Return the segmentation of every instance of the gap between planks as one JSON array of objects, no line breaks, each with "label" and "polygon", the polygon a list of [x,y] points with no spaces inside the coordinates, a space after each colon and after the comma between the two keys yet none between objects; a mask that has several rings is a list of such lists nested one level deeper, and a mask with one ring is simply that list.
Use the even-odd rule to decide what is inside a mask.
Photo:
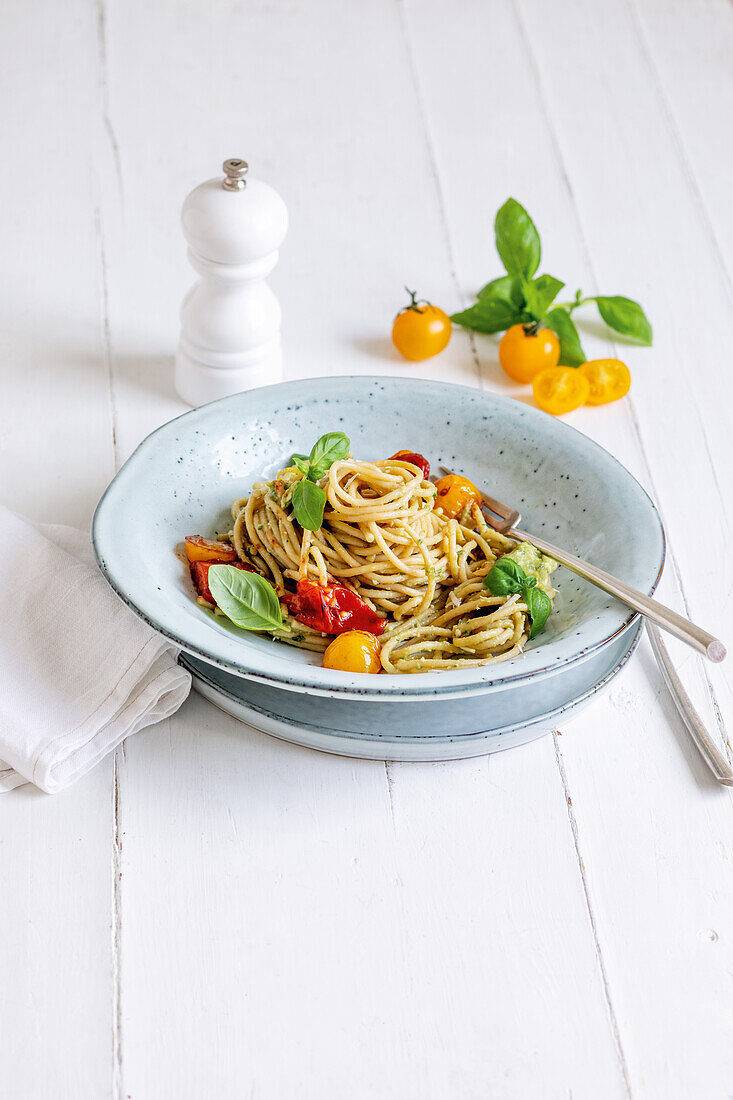
[{"label": "gap between planks", "polygon": [[591,901],[580,844],[579,830],[572,804],[567,776],[558,739],[560,731],[553,731],[552,735],[554,744],[555,758],[564,793],[570,829],[576,854],[584,897],[600,973],[602,987],[615,1047],[625,1086],[627,1098],[631,1100],[632,1095],[629,1071],[620,1033],[618,1022],[610,993],[610,986],[598,934],[594,910]]},{"label": "gap between planks", "polygon": [[112,1092],[113,1100],[121,1100],[123,1093],[122,1060],[122,1005],[121,982],[122,892],[122,844],[120,790],[120,756],[124,761],[124,742],[114,751],[113,772],[113,790],[112,809],[113,813],[112,878],[112,1003],[113,1060],[112,1081]]},{"label": "gap between planks", "polygon": [[[118,420],[116,403],[112,355],[109,310],[109,286],[108,269],[102,213],[102,189],[96,169],[94,175],[95,204],[94,209],[95,232],[98,246],[98,254],[102,334],[103,362],[107,380],[109,406],[112,429],[113,460],[115,473],[119,470],[120,466],[117,425]],[[95,0],[95,8],[97,31],[97,41],[98,87],[100,100],[101,122],[111,148],[120,195],[122,191],[121,165],[118,143],[110,120],[108,98],[106,15],[104,0]]]},{"label": "gap between planks", "polygon": [[[125,741],[114,751],[112,794],[112,866],[111,931],[112,996],[111,1013],[113,1058],[112,1063],[112,1100],[123,1100],[121,952],[122,930],[122,848],[120,764],[125,759]],[[109,278],[102,210],[102,187],[99,177],[99,171],[95,163],[94,174],[94,217],[98,254],[103,366],[107,381],[109,410],[111,423],[114,470],[118,471],[121,465],[117,429],[118,420],[111,341],[111,331],[109,311]],[[98,87],[102,129],[110,146],[120,198],[122,197],[122,173],[119,147],[109,113],[106,18],[105,0],[94,0],[97,34]]]}]

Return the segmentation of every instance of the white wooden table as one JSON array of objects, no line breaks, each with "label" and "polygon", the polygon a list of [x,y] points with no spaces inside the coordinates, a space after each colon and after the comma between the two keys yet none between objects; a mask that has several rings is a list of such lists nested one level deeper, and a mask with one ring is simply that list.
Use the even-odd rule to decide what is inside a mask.
[{"label": "white wooden table", "polygon": [[[497,341],[458,332],[442,357],[415,366],[396,359],[387,337],[405,283],[452,311],[499,269],[490,231],[494,211],[511,193],[527,206],[541,229],[547,269],[589,292],[624,293],[642,300],[656,328],[652,350],[618,346],[633,375],[632,399],[569,418],[624,461],[660,504],[671,547],[661,595],[731,641],[733,159],[731,152],[733,12],[726,0],[454,0],[187,1],[162,0],[7,0],[3,6],[0,219],[2,226],[0,478],[2,501],[38,519],[86,525],[106,482],[147,432],[184,409],[171,391],[178,304],[191,279],[177,220],[182,197],[227,156],[241,155],[287,199],[292,224],[273,283],[283,305],[288,376],[378,372],[432,377],[514,393],[497,364]],[[85,780],[54,798],[23,788],[0,799],[0,1094],[15,1098],[398,1100],[681,1098],[725,1100],[733,1094],[733,808],[731,792],[714,786],[687,740],[645,643],[623,678],[579,720],[538,743],[489,758],[437,765],[388,765],[334,758],[291,747],[237,724],[194,695],[175,718],[132,739]],[[730,665],[711,671],[675,649],[699,707],[715,729],[733,717]],[[592,356],[614,351],[598,325],[584,339]]]}]

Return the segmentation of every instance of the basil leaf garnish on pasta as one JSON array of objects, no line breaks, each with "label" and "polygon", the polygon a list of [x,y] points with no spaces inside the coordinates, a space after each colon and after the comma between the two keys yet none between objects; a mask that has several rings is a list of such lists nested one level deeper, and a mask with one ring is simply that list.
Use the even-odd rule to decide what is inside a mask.
[{"label": "basil leaf garnish on pasta", "polygon": [[350,451],[350,440],[342,431],[324,434],[313,446],[310,456],[310,468],[309,477],[313,480],[318,480],[327,474],[332,464],[336,461],[346,459]]},{"label": "basil leaf garnish on pasta", "polygon": [[291,464],[295,466],[302,473],[307,477],[309,474],[310,464],[309,459],[305,456],[294,454],[292,457]]},{"label": "basil leaf garnish on pasta", "polygon": [[297,521],[303,528],[312,531],[318,531],[322,525],[326,499],[326,494],[322,488],[305,476],[301,481],[296,484],[292,493],[292,505],[294,514]]},{"label": "basil leaf garnish on pasta", "polygon": [[211,565],[208,574],[208,584],[217,606],[234,624],[243,629],[252,631],[285,630],[289,629],[283,622],[279,599],[272,585],[259,574],[241,570],[225,564]]},{"label": "basil leaf garnish on pasta", "polygon": [[304,529],[316,531],[322,526],[326,497],[324,490],[316,483],[328,473],[333,463],[347,458],[350,452],[350,440],[342,431],[324,434],[314,445],[308,458],[304,455],[294,454],[291,461],[303,475],[303,479],[294,486],[291,499],[295,518]]},{"label": "basil leaf garnish on pasta", "polygon": [[544,627],[552,609],[552,604],[546,593],[537,586],[526,588],[523,593],[524,600],[527,605],[531,622],[530,639],[535,637]]},{"label": "basil leaf garnish on pasta", "polygon": [[506,556],[499,559],[494,565],[484,579],[484,586],[495,596],[504,597],[519,593],[527,606],[530,620],[530,639],[535,637],[544,627],[553,605],[546,593],[538,587],[536,578],[527,575],[520,565],[510,557]]},{"label": "basil leaf garnish on pasta", "polygon": [[528,578],[521,566],[511,558],[503,557],[497,561],[484,579],[484,586],[495,596],[508,596],[516,593],[520,593],[527,584]]}]

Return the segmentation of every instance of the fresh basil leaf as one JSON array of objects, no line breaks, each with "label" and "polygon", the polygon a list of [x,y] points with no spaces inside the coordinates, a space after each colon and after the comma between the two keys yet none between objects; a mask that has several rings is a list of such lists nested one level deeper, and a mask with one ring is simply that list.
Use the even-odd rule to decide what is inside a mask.
[{"label": "fresh basil leaf", "polygon": [[515,324],[534,320],[526,311],[518,309],[510,302],[505,299],[486,296],[477,301],[472,307],[451,316],[451,321],[457,324],[481,333],[494,333],[503,331]]},{"label": "fresh basil leaf", "polygon": [[273,586],[260,575],[235,568],[230,565],[219,564],[211,566],[208,572],[209,588],[217,606],[236,625],[246,630],[259,631],[288,628],[284,625],[279,600]]},{"label": "fresh basil leaf", "polygon": [[308,476],[313,480],[318,480],[326,474],[334,462],[347,458],[350,450],[350,439],[342,432],[325,433],[314,445],[310,455],[311,470]]},{"label": "fresh basil leaf", "polygon": [[510,300],[514,306],[518,309],[526,311],[526,299],[525,292],[526,280],[521,276],[517,276],[512,279],[510,291]]},{"label": "fresh basil leaf", "polygon": [[326,493],[321,487],[311,480],[305,478],[295,485],[292,495],[292,502],[293,512],[297,521],[305,530],[317,531],[322,526],[324,510],[326,502]]},{"label": "fresh basil leaf", "polygon": [[525,283],[524,294],[527,309],[538,321],[542,319],[548,308],[565,284],[551,275],[543,274],[537,278]]},{"label": "fresh basil leaf", "polygon": [[637,302],[622,296],[597,296],[595,300],[602,318],[608,326],[618,332],[631,337],[644,345],[651,345],[653,336],[652,326],[646,317],[642,308]]},{"label": "fresh basil leaf", "polygon": [[296,466],[299,471],[306,477],[309,475],[310,465],[309,459],[305,456],[297,455],[292,455],[291,465]]},{"label": "fresh basil leaf", "polygon": [[587,359],[581,344],[579,336],[575,325],[566,309],[559,306],[548,312],[545,318],[546,324],[555,332],[559,339],[561,347],[559,364],[573,367],[577,367]]},{"label": "fresh basil leaf", "polygon": [[512,594],[521,592],[527,584],[528,579],[524,571],[518,563],[511,558],[503,557],[496,562],[484,579],[483,584],[494,596],[508,596]]},{"label": "fresh basil leaf", "polygon": [[299,459],[302,462],[309,462],[309,456],[302,454],[294,453],[291,458],[289,465],[297,465]]},{"label": "fresh basil leaf", "polygon": [[540,263],[541,249],[539,234],[526,210],[515,199],[511,198],[498,210],[495,220],[495,237],[497,250],[508,274],[512,276],[522,275],[529,279],[534,275]]},{"label": "fresh basil leaf", "polygon": [[523,598],[527,606],[531,622],[530,639],[535,637],[544,627],[552,609],[551,600],[543,590],[536,587],[526,587],[523,592]]},{"label": "fresh basil leaf", "polygon": [[494,279],[487,283],[478,293],[478,298],[490,297],[497,299],[503,299],[507,301],[512,301],[512,293],[514,281],[513,276],[505,275]]},{"label": "fresh basil leaf", "polygon": [[503,300],[513,305],[520,310],[525,309],[524,279],[520,276],[514,277],[507,275],[490,281],[478,293],[478,300],[485,299]]}]

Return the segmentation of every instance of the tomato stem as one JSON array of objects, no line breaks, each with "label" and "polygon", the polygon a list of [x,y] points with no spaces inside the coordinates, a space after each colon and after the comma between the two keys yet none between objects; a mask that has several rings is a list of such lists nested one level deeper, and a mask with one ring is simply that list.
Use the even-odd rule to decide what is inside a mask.
[{"label": "tomato stem", "polygon": [[566,309],[570,313],[580,306],[589,302],[595,301],[595,297],[593,296],[582,298],[580,290],[577,290],[574,301],[559,303],[559,306]]},{"label": "tomato stem", "polygon": [[539,330],[540,321],[536,319],[535,321],[528,323],[523,324],[523,329],[526,336],[536,336]]},{"label": "tomato stem", "polygon": [[416,292],[411,290],[406,285],[403,289],[410,295],[411,301],[405,308],[407,310],[411,310],[420,313],[424,312],[424,308],[420,308],[421,306],[425,307],[430,305],[429,301],[422,299],[417,299]]}]

